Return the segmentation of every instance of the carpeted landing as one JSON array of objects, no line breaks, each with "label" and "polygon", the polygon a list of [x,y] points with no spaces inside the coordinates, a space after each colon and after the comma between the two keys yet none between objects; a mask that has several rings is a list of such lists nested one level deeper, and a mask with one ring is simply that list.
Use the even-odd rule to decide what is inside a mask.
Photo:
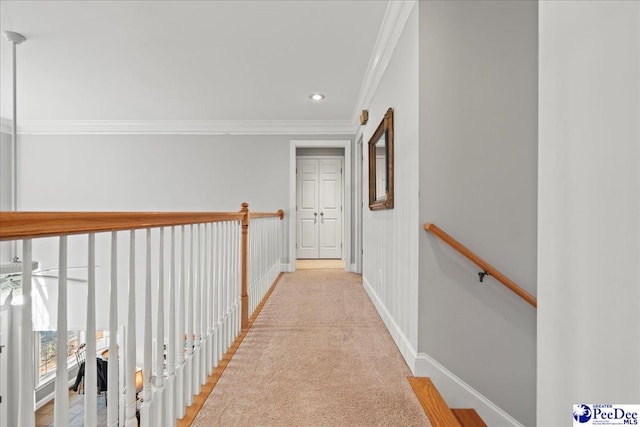
[{"label": "carpeted landing", "polygon": [[360,276],[338,270],[303,270],[283,276],[192,425],[201,426],[430,426],[429,422],[407,380],[410,372],[362,286]]}]

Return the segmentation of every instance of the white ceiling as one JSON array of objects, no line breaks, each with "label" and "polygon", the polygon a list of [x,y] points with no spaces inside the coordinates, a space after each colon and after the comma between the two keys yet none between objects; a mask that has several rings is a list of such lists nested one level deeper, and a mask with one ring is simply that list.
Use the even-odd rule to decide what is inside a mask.
[{"label": "white ceiling", "polygon": [[[387,7],[387,1],[274,0],[236,1],[4,1],[0,2],[0,30],[20,32],[28,41],[18,46],[18,121],[184,121],[352,121],[365,77]],[[1,49],[1,117],[11,118],[11,44],[2,36]],[[325,93],[326,99],[319,103],[311,102],[307,96],[314,91]]]}]

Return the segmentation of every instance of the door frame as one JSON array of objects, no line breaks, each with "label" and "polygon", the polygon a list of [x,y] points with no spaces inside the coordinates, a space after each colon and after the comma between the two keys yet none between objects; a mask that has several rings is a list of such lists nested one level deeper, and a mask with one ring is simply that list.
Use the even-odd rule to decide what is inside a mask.
[{"label": "door frame", "polygon": [[344,148],[343,199],[343,257],[345,265],[345,271],[351,271],[351,214],[352,192],[351,159],[351,140],[290,140],[290,186],[289,190],[290,198],[289,213],[290,211],[289,230],[289,264],[287,271],[291,272],[295,271],[296,267],[297,218],[296,203],[297,196],[296,189],[296,148]]},{"label": "door frame", "polygon": [[363,143],[364,135],[363,126],[361,126],[356,134],[355,140],[355,159],[354,163],[355,167],[354,173],[355,179],[353,190],[354,204],[354,222],[353,226],[355,229],[354,237],[355,235],[354,243],[355,249],[354,253],[355,257],[352,261],[351,271],[355,273],[362,274],[363,242],[362,230],[363,208],[363,196],[364,162],[364,141]]}]

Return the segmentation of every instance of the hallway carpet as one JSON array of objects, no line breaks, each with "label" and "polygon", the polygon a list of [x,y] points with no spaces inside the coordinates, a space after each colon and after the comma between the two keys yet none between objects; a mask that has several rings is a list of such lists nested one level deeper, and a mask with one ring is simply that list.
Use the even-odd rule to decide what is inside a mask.
[{"label": "hallway carpet", "polygon": [[362,286],[360,276],[338,270],[303,270],[284,275],[277,286],[193,423],[192,426],[429,426],[429,422],[407,380],[410,372]]}]

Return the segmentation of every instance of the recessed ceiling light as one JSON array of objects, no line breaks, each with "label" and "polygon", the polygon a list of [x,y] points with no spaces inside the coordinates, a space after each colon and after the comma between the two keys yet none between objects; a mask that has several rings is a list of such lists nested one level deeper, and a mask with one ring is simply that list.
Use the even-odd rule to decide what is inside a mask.
[{"label": "recessed ceiling light", "polygon": [[326,96],[320,93],[314,93],[310,95],[309,98],[314,101],[320,101],[324,99],[325,97]]}]

